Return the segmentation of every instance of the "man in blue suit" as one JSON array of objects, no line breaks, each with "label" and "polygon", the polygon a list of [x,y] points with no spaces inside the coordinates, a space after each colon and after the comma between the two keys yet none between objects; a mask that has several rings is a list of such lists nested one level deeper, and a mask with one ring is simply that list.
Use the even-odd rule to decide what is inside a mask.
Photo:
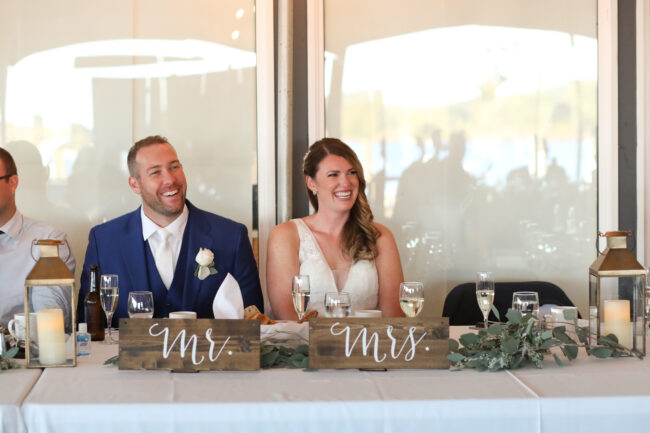
[{"label": "man in blue suit", "polygon": [[[77,316],[83,318],[83,301],[89,289],[89,265],[98,264],[101,274],[117,274],[119,278],[119,299],[114,318],[128,317],[127,304],[129,292],[147,290],[153,292],[155,317],[167,317],[171,311],[196,311],[198,318],[213,318],[212,305],[216,292],[229,272],[239,284],[245,306],[255,305],[263,312],[263,301],[258,272],[245,225],[196,208],[185,198],[187,185],[182,166],[173,147],[163,136],[150,136],[134,144],[128,153],[129,184],[133,191],[142,197],[142,206],[137,210],[95,227],[91,230],[82,273]],[[218,271],[201,280],[195,275],[197,264],[195,258],[201,247],[214,253],[214,268]]]}]

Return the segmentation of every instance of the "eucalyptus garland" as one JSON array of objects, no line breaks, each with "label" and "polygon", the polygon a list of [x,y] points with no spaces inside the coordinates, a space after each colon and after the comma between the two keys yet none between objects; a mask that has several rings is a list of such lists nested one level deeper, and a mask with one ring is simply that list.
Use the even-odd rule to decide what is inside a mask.
[{"label": "eucalyptus garland", "polygon": [[0,358],[0,372],[4,370],[13,369],[19,368],[21,366],[13,359],[19,351],[18,347],[13,347],[5,352]]},{"label": "eucalyptus garland", "polygon": [[272,368],[298,368],[309,369],[309,346],[306,344],[298,345],[295,349],[281,345],[277,342],[263,342],[261,349],[261,368],[265,369]]},{"label": "eucalyptus garland", "polygon": [[[478,334],[470,333],[462,335],[458,341],[450,338],[450,353],[447,357],[457,369],[472,368],[481,371],[496,371],[504,369],[514,369],[530,364],[542,369],[544,357],[553,347],[557,347],[569,361],[578,357],[579,347],[584,347],[588,355],[592,355],[598,358],[629,356],[633,355],[642,359],[642,355],[619,344],[616,336],[612,334],[599,338],[595,346],[590,345],[588,327],[579,327],[575,311],[564,311],[565,319],[572,323],[579,341],[576,341],[567,334],[565,326],[558,326],[550,330],[544,330],[536,326],[538,322],[536,317],[530,314],[524,315],[510,308],[506,315],[507,323],[494,323],[486,329],[479,330]],[[564,363],[557,354],[553,352],[553,357],[558,365],[562,366]],[[499,312],[493,306],[492,310],[500,321]]]}]

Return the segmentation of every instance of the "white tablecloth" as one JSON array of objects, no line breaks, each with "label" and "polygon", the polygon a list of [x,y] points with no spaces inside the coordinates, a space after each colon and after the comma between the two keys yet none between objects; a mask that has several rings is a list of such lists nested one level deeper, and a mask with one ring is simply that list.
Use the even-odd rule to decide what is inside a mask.
[{"label": "white tablecloth", "polygon": [[327,370],[311,372],[289,369],[279,369],[245,372],[172,373],[160,371],[123,371],[100,364],[117,351],[117,347],[94,344],[92,358],[81,359],[77,368],[46,369],[23,403],[23,417],[29,432],[263,432],[428,432],[498,431],[503,432],[577,432],[648,431],[650,427],[650,361],[632,358],[609,360],[580,358],[561,369],[550,358],[543,370],[528,368],[511,372],[490,372],[431,370],[391,371]]},{"label": "white tablecloth", "polygon": [[41,369],[15,369],[0,372],[0,431],[4,433],[22,433],[26,431],[21,412],[21,405],[36,382],[41,374]]}]

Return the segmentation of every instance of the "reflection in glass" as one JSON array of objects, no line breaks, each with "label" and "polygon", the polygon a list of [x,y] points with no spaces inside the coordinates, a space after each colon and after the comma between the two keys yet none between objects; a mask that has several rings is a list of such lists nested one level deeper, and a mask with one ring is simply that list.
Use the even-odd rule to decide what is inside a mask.
[{"label": "reflection in glass", "polygon": [[339,136],[354,147],[369,175],[368,195],[376,218],[392,230],[398,243],[405,275],[423,281],[433,292],[424,314],[440,314],[445,294],[458,283],[472,281],[475,268],[493,269],[508,280],[550,280],[561,286],[579,307],[585,310],[584,274],[593,258],[596,221],[597,42],[595,1],[531,3],[523,16],[518,1],[490,2],[407,0],[398,8],[388,8],[389,0],[379,0],[363,12],[364,20],[351,26],[345,17],[354,16],[351,3],[340,0],[328,0],[325,5],[325,76],[327,136]]},{"label": "reflection in glass", "polygon": [[0,1],[0,40],[5,42],[0,58],[0,145],[7,147],[17,160],[20,182],[17,198],[20,211],[29,217],[50,221],[68,233],[80,272],[89,229],[94,225],[135,209],[141,202],[127,185],[126,152],[136,140],[152,134],[165,135],[176,147],[188,180],[188,198],[199,207],[242,222],[253,232],[253,185],[257,182],[255,97],[256,89],[255,70],[256,66],[254,2],[249,0],[172,2],[132,1],[112,3],[86,2],[83,8],[73,8],[57,3]]}]

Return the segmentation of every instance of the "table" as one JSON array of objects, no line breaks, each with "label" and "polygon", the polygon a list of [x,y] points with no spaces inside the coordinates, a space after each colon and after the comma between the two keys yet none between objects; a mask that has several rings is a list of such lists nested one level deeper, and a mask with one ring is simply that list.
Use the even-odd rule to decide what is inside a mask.
[{"label": "table", "polygon": [[[454,432],[477,431],[522,432],[612,432],[624,427],[626,431],[646,431],[650,425],[650,360],[639,361],[635,358],[604,360],[582,357],[561,369],[549,357],[543,370],[528,368],[511,372],[490,372],[431,370],[389,371],[326,370],[313,372],[289,369],[280,369],[245,372],[172,373],[163,371],[123,371],[100,364],[116,352],[117,347],[93,343],[91,359],[80,359],[78,368],[53,368],[45,370],[23,403],[23,419],[29,432],[185,432],[315,432],[319,431],[354,432]],[[452,335],[461,333],[458,329],[452,329]]]},{"label": "table", "polygon": [[41,369],[15,369],[0,372],[0,431],[8,433],[22,433],[27,431],[21,413],[21,404],[33,387],[41,375]]}]

